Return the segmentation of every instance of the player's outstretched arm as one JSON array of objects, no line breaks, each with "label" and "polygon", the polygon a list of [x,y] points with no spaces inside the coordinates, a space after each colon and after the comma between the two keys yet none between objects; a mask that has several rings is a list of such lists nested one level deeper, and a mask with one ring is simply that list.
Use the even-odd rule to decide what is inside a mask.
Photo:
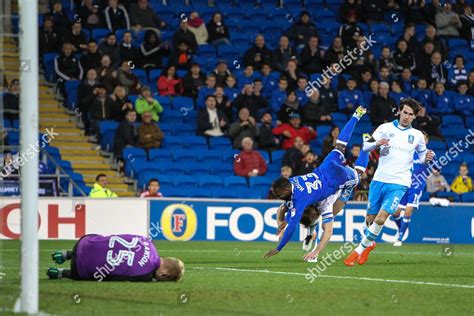
[{"label": "player's outstretched arm", "polygon": [[303,257],[305,261],[312,260],[318,257],[319,253],[326,247],[333,233],[333,221],[331,221],[327,223],[323,223],[322,228],[323,226],[323,233],[321,237],[321,239],[316,248],[316,249],[311,252],[307,254]]}]

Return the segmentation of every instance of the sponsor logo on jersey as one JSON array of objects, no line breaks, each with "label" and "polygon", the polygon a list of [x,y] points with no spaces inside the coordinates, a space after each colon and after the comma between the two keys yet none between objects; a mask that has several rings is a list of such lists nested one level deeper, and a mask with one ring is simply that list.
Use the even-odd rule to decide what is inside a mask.
[{"label": "sponsor logo on jersey", "polygon": [[410,134],[408,136],[408,142],[409,144],[413,144],[414,142],[414,136]]}]

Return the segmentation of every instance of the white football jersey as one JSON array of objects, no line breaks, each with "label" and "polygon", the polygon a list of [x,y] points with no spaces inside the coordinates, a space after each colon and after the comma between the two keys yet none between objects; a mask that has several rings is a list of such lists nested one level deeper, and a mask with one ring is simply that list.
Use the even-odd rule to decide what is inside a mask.
[{"label": "white football jersey", "polygon": [[399,122],[396,120],[389,123],[385,123],[379,126],[375,131],[372,136],[376,141],[383,138],[389,139],[388,145],[381,146],[380,151],[380,156],[378,166],[373,179],[379,182],[397,184],[410,187],[415,152],[421,154],[427,151],[424,136],[421,131],[410,127],[404,128],[399,126]]}]

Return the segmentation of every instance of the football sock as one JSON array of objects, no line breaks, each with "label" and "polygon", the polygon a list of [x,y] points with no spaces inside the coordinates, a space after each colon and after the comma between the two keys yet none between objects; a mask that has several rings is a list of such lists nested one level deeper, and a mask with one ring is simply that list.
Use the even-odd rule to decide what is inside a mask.
[{"label": "football sock", "polygon": [[400,232],[401,224],[403,216],[401,214],[397,217],[394,217],[392,214],[392,217],[396,224]]},{"label": "football sock", "polygon": [[404,235],[411,221],[411,216],[405,216],[401,222],[401,226],[399,230],[399,235],[398,240],[402,241]]},{"label": "football sock", "polygon": [[72,279],[72,274],[70,269],[60,269],[62,270],[61,275],[62,278],[67,278]]},{"label": "football sock", "polygon": [[368,164],[369,158],[369,152],[365,152],[362,150],[361,149],[359,156],[355,162],[354,168],[361,170],[362,170],[364,173]]},{"label": "football sock", "polygon": [[358,120],[356,117],[351,117],[349,121],[346,124],[340,133],[337,140],[337,143],[340,143],[346,146],[349,141],[353,133]]},{"label": "football sock", "polygon": [[374,222],[368,229],[366,234],[362,241],[355,250],[359,255],[368,247],[372,245],[373,243],[377,238],[381,231],[383,227],[383,226],[379,225]]}]

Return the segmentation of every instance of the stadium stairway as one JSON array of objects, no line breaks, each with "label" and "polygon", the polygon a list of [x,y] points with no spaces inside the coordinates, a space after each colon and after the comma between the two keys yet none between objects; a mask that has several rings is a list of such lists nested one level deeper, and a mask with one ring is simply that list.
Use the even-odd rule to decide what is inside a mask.
[{"label": "stadium stairway", "polygon": [[[88,142],[87,137],[83,133],[76,125],[76,117],[67,113],[65,109],[55,97],[54,88],[47,84],[43,76],[40,76],[39,89],[39,126],[40,132],[44,133],[47,128],[59,134],[52,140],[51,145],[59,148],[62,159],[70,161],[74,171],[83,175],[86,185],[92,187],[97,174],[102,173],[106,174],[108,177],[109,188],[115,192],[120,196],[136,196],[132,186],[124,183],[125,178],[121,177],[112,167],[107,158],[101,156],[99,152],[94,149],[95,145]],[[14,79],[18,79],[20,66],[18,48],[15,39],[10,37],[2,37],[0,40],[0,61],[3,66],[8,82]]]}]

